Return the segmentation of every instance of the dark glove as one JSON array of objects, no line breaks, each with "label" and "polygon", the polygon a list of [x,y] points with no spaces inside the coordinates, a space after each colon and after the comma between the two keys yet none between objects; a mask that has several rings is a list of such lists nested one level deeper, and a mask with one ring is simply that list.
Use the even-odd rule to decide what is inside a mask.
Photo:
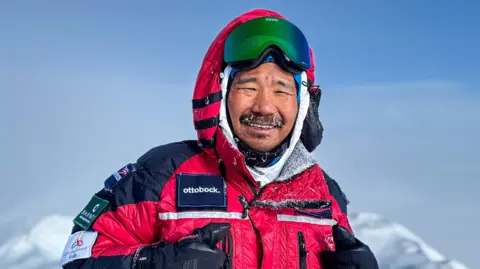
[{"label": "dark glove", "polygon": [[377,261],[373,253],[368,246],[356,238],[346,228],[336,225],[333,228],[333,237],[336,247],[336,251],[326,251],[321,254],[322,265],[323,269],[379,269]]},{"label": "dark glove", "polygon": [[136,269],[218,269],[223,268],[225,262],[226,256],[224,252],[216,247],[217,243],[224,239],[231,226],[229,223],[211,223],[201,228],[196,229],[192,234],[181,239],[175,243],[165,243],[146,247],[140,250],[136,263]]}]

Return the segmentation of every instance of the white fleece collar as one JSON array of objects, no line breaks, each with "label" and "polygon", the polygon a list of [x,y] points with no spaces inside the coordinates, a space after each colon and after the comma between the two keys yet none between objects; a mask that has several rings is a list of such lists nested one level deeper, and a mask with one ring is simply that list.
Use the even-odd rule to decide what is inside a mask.
[{"label": "white fleece collar", "polygon": [[[308,109],[310,100],[308,90],[304,83],[300,83],[300,104],[297,119],[295,123],[293,133],[291,137],[290,144],[286,151],[278,161],[273,166],[265,167],[251,167],[247,165],[247,167],[253,178],[262,186],[263,186],[275,180],[277,180],[287,160],[290,156],[300,138],[302,128]],[[226,109],[226,98],[228,81],[230,78],[230,74],[232,70],[231,66],[227,66],[223,73],[223,78],[221,84],[222,96],[225,98],[222,98],[220,110],[220,120],[219,124],[226,138],[233,147],[238,150],[236,142],[234,141],[233,134],[228,123]],[[301,77],[302,82],[307,82],[307,77],[306,72],[302,72]]]}]

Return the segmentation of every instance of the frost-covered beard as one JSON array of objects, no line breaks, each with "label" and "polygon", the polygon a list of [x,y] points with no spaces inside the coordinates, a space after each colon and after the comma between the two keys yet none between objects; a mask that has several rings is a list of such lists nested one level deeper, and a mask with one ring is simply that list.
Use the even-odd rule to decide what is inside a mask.
[{"label": "frost-covered beard", "polygon": [[245,114],[240,117],[240,123],[245,124],[253,126],[257,125],[264,126],[268,126],[274,128],[281,128],[284,126],[284,122],[280,115],[266,116],[258,116],[252,113],[248,114]]},{"label": "frost-covered beard", "polygon": [[[248,114],[241,115],[239,120],[241,124],[243,124],[251,127],[264,128],[281,128],[284,126],[284,122],[280,115],[270,115],[266,116],[256,115],[252,113]],[[255,137],[260,138],[266,138],[265,135],[259,134],[255,134]]]},{"label": "frost-covered beard", "polygon": [[[289,145],[290,136],[283,140],[281,144],[269,151],[261,151],[255,150],[250,147],[239,138],[233,130],[235,139],[237,143],[239,151],[245,156],[245,160],[246,164],[252,167],[265,167],[269,165],[274,162],[276,158],[282,156],[284,152],[285,152]],[[241,124],[244,124],[252,126],[258,125],[263,126],[269,126],[272,128],[281,128],[284,126],[284,122],[280,115],[272,115],[264,116],[256,115],[251,113],[242,115],[239,120]],[[230,118],[229,119],[230,127],[233,129]]]}]

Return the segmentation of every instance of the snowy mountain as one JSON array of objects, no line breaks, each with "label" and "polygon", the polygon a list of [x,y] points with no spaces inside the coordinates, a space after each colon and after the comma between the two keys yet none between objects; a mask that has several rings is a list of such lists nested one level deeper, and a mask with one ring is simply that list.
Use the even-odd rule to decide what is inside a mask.
[{"label": "snowy mountain", "polygon": [[[402,225],[388,220],[379,215],[368,213],[357,213],[350,216],[352,226],[358,237],[372,248],[378,258],[381,269],[469,269],[458,261],[447,259]],[[2,226],[0,238],[0,258],[2,262],[1,268],[8,269],[60,269],[59,260],[67,238],[70,233],[72,224],[72,217],[57,215],[51,215],[43,218],[33,226],[23,223],[10,223]]]},{"label": "snowy mountain", "polygon": [[353,229],[357,237],[369,246],[375,254],[378,260],[381,269],[468,269],[466,266],[455,260],[448,259],[426,243],[412,232],[405,227],[397,223],[388,220],[380,215],[369,213],[352,213],[349,217]]},{"label": "snowy mountain", "polygon": [[[3,239],[0,243],[0,258],[2,262],[1,268],[10,269],[61,269],[59,262],[60,257],[72,227],[72,218],[58,215],[54,215],[45,217],[28,229],[24,223],[9,223],[2,228],[2,237],[11,236],[7,239]],[[6,230],[9,234],[3,234]]]}]

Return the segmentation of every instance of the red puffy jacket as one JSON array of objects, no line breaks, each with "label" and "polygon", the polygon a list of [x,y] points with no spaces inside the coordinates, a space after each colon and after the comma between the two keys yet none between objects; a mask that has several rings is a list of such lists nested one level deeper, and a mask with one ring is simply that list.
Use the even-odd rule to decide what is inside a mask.
[{"label": "red puffy jacket", "polygon": [[[100,269],[134,269],[136,252],[140,247],[158,243],[163,240],[173,242],[210,222],[230,222],[232,226],[229,236],[228,258],[233,269],[271,268],[286,269],[321,268],[320,252],[336,249],[332,238],[332,226],[338,224],[350,229],[346,215],[346,201],[336,183],[326,175],[300,141],[296,145],[284,166],[278,180],[261,188],[250,174],[245,164],[243,155],[231,145],[219,127],[218,117],[220,112],[221,89],[219,76],[222,71],[223,51],[223,42],[232,29],[247,20],[264,15],[282,17],[275,12],[264,10],[254,10],[240,16],[227,25],[216,38],[205,56],[196,84],[193,99],[193,117],[198,136],[198,141],[184,141],[165,145],[154,148],[138,159],[136,163],[125,166],[106,180],[104,188],[93,196],[90,202],[75,219],[74,229],[65,247],[62,262],[63,268]],[[313,81],[314,66],[307,73],[308,78]]]}]

